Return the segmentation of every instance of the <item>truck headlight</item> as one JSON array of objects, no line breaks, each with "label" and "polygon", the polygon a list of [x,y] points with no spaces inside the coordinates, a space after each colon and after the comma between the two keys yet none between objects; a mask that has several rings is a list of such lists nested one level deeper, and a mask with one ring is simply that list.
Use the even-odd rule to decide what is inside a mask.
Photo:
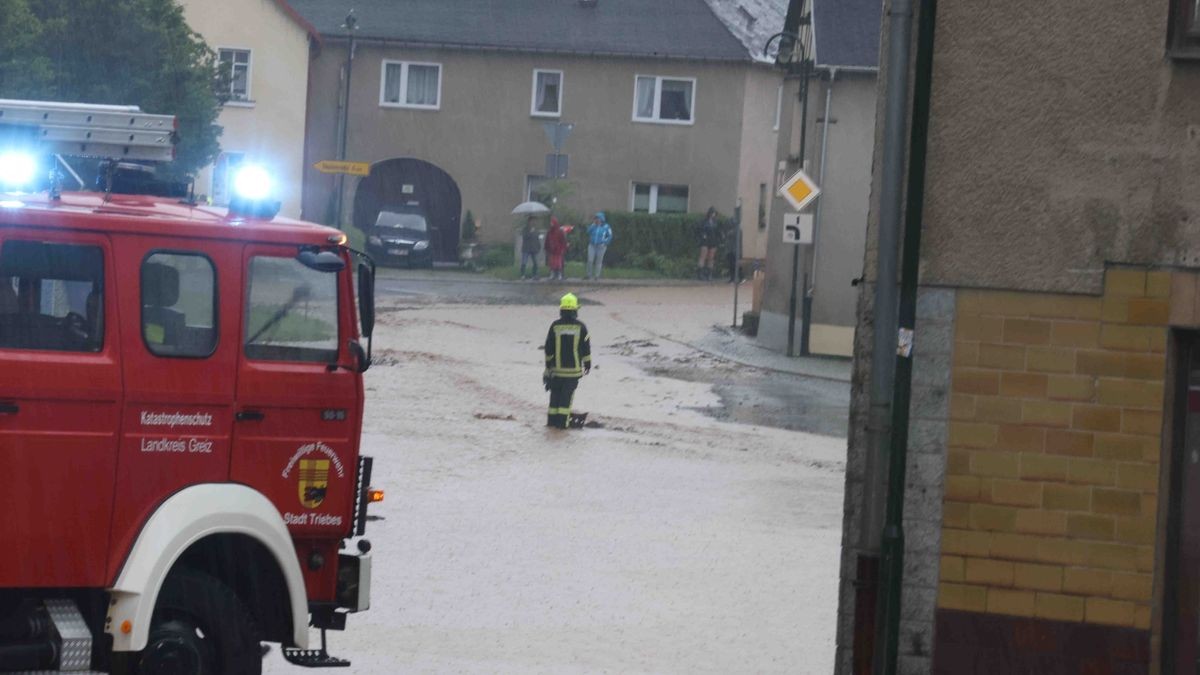
[{"label": "truck headlight", "polygon": [[371,245],[376,246],[382,246],[382,239],[378,236],[373,235],[368,237],[368,241]]},{"label": "truck headlight", "polygon": [[421,240],[414,243],[413,250],[417,251],[426,250],[429,246],[429,240]]}]

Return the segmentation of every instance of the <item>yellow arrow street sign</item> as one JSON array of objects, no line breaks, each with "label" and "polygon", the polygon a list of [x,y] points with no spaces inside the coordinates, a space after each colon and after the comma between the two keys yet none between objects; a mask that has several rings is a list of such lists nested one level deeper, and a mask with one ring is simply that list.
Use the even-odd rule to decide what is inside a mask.
[{"label": "yellow arrow street sign", "polygon": [[779,191],[779,195],[789,202],[794,209],[801,210],[819,196],[821,191],[817,185],[803,170],[799,170],[783,184]]},{"label": "yellow arrow street sign", "polygon": [[327,160],[322,160],[312,166],[320,172],[332,174],[339,173],[360,176],[368,176],[370,172],[370,164],[365,162],[358,162]]}]

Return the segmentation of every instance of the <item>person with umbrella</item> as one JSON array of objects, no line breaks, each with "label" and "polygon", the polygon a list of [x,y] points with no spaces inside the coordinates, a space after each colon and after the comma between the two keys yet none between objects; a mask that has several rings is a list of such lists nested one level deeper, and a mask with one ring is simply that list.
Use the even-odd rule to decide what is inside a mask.
[{"label": "person with umbrella", "polygon": [[[529,215],[521,235],[521,256],[520,275],[522,279],[536,280],[538,276],[538,256],[542,247],[541,236],[535,225],[535,216]],[[527,277],[526,272],[527,263],[531,263],[532,267],[531,275]]]}]

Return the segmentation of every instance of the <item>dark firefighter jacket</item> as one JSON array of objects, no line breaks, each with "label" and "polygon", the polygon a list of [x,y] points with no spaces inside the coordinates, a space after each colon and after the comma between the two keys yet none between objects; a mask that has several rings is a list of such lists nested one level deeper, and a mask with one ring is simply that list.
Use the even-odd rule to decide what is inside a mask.
[{"label": "dark firefighter jacket", "polygon": [[590,340],[586,326],[577,320],[560,318],[552,323],[548,332],[545,344],[546,367],[551,377],[570,378],[579,378],[583,376],[585,368],[591,369]]}]

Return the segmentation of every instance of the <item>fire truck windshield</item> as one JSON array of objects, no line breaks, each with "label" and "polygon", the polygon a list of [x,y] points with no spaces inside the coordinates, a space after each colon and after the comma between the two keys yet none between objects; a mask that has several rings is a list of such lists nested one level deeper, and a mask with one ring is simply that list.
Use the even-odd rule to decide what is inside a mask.
[{"label": "fire truck windshield", "polygon": [[337,275],[311,269],[293,258],[257,256],[251,260],[248,303],[246,309],[246,355],[252,359],[290,361],[332,362],[337,359],[338,323]]}]

